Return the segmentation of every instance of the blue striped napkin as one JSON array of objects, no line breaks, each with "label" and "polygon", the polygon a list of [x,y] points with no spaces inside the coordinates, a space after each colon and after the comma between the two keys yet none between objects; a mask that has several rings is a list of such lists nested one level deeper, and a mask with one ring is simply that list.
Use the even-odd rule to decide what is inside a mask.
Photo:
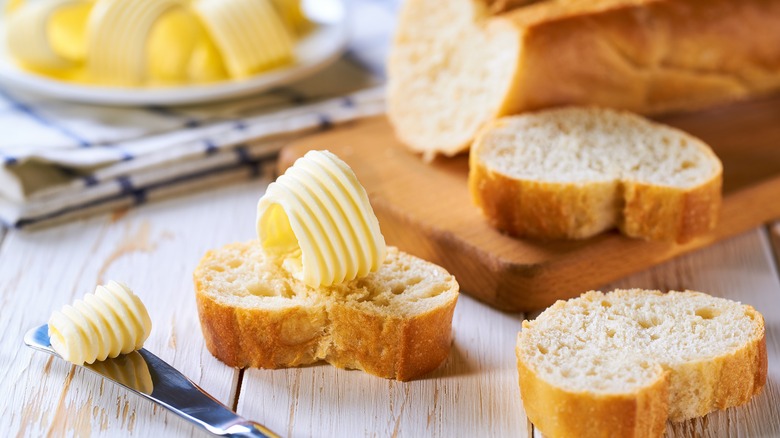
[{"label": "blue striped napkin", "polygon": [[0,83],[0,186],[0,225],[18,228],[147,202],[151,200],[264,174],[270,170],[279,149],[293,138],[362,117],[380,114],[384,111],[383,89],[384,63],[398,5],[398,0],[351,0],[351,44],[345,55],[326,70],[292,85],[275,89],[262,95],[224,103],[175,108],[159,107],[125,108],[102,107],[58,101],[12,89]]}]

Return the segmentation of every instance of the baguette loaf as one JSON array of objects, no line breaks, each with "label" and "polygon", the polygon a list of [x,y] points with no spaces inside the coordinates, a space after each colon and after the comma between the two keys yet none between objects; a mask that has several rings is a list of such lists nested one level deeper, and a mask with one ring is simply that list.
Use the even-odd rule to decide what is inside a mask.
[{"label": "baguette loaf", "polygon": [[519,381],[524,407],[529,418],[546,437],[661,437],[667,420],[681,421],[744,403],[761,390],[767,379],[767,359],[763,316],[750,306],[696,292],[662,292],[633,289],[605,293],[591,291],[569,301],[559,301],[532,321],[525,321],[517,342]]},{"label": "baguette loaf", "polygon": [[605,109],[572,107],[546,110],[498,119],[487,125],[474,143],[470,156],[469,186],[473,201],[483,212],[493,226],[512,235],[545,238],[586,238],[616,226],[626,235],[645,239],[687,241],[710,230],[716,225],[721,201],[722,165],[708,146],[701,141],[681,131],[655,123],[629,113]]},{"label": "baguette loaf", "polygon": [[453,155],[466,149],[482,125],[498,117],[552,106],[573,105],[595,105],[620,108],[645,113],[695,109],[774,90],[780,85],[780,2],[767,0],[545,0],[526,5],[523,0],[407,0],[401,13],[389,63],[388,114],[399,138],[413,150],[430,154]]},{"label": "baguette loaf", "polygon": [[359,369],[381,377],[408,380],[435,369],[447,358],[451,344],[451,322],[458,295],[458,284],[454,278],[438,266],[390,248],[383,266],[364,277],[328,287],[312,288],[294,278],[266,254],[258,241],[228,245],[206,254],[194,274],[198,311],[207,347],[212,354],[229,366],[277,368],[309,364],[322,360],[342,368]]}]

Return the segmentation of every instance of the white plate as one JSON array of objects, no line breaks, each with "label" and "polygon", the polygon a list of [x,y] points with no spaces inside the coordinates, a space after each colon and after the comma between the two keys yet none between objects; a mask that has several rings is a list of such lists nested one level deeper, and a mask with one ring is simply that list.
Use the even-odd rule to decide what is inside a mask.
[{"label": "white plate", "polygon": [[0,27],[0,78],[5,84],[59,99],[93,104],[123,106],[158,105],[183,105],[222,100],[249,95],[290,83],[321,70],[336,60],[346,47],[348,36],[346,15],[342,0],[316,0],[303,3],[307,5],[328,6],[322,10],[310,7],[306,10],[307,15],[318,25],[297,42],[295,50],[296,62],[291,65],[239,80],[231,80],[199,85],[135,88],[92,86],[57,80],[22,70],[11,60],[6,48],[4,27]]}]

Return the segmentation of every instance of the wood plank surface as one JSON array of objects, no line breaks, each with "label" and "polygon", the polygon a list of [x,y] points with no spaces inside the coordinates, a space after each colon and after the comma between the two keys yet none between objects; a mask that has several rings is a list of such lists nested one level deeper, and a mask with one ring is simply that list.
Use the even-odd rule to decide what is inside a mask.
[{"label": "wood plank surface", "polygon": [[[752,305],[764,315],[767,329],[768,377],[764,390],[746,405],[712,413],[704,417],[684,422],[667,424],[666,436],[671,438],[724,437],[780,437],[780,278],[776,264],[771,255],[771,243],[762,227],[697,251],[612,283],[603,285],[599,290],[608,291],[617,288],[641,288],[667,290],[696,290]],[[542,434],[534,429],[534,438],[541,438]],[[539,311],[530,313],[529,317],[536,317]]]},{"label": "wood plank surface", "polygon": [[[415,382],[401,383],[322,365],[286,370],[246,370],[238,388],[238,372],[214,359],[205,348],[195,309],[190,273],[205,250],[254,236],[255,204],[268,181],[256,181],[37,231],[10,231],[0,246],[0,329],[4,335],[0,340],[0,436],[206,436],[183,420],[90,374],[22,346],[21,335],[30,327],[45,321],[51,311],[92,289],[100,280],[115,279],[127,281],[149,306],[154,327],[146,348],[168,361],[229,406],[237,402],[238,413],[266,424],[284,436],[530,436],[534,434],[522,411],[517,383],[513,346],[522,315],[499,312],[464,295],[456,308],[453,352],[443,368]],[[768,388],[748,405],[668,428],[668,437],[767,437],[780,436],[778,409],[780,405],[780,283],[767,232],[754,230],[603,287],[693,288],[752,304],[766,316],[770,367]]]},{"label": "wood plank surface", "polygon": [[771,253],[772,249],[766,232],[762,227],[657,267],[604,286],[602,290],[636,287],[666,290],[698,290],[751,305],[764,315],[767,331],[766,336],[769,370],[767,384],[762,393],[755,397],[747,405],[713,413],[701,419],[669,425],[667,431],[669,436],[684,437],[714,436],[719,437],[780,437],[780,278]]},{"label": "wood plank surface", "polygon": [[351,165],[368,192],[388,242],[408,252],[442,265],[458,278],[464,291],[489,304],[505,310],[530,310],[546,306],[558,299],[575,296],[584,291],[757,226],[780,215],[780,95],[702,112],[664,117],[661,121],[688,131],[709,143],[724,162],[724,203],[719,227],[711,233],[684,245],[636,240],[612,232],[581,241],[542,241],[509,237],[491,228],[471,202],[466,185],[468,170],[467,156],[440,158],[429,164],[423,163],[420,157],[409,152],[395,139],[389,123],[381,117],[300,140],[283,151],[280,161],[280,172],[309,149],[329,149]]},{"label": "wood plank surface", "polygon": [[[254,203],[268,181],[257,181],[137,209],[31,232],[11,231],[0,248],[0,331],[3,335],[0,345],[0,368],[3,374],[0,383],[0,436],[112,436],[129,434],[145,437],[206,435],[178,417],[90,373],[23,346],[21,337],[27,329],[45,322],[52,311],[94,290],[95,285],[111,279],[123,281],[130,285],[146,304],[153,322],[153,329],[145,347],[178,369],[222,402],[232,406],[236,397],[238,371],[219,363],[205,348],[197,317],[191,274],[199,259],[207,250],[230,241],[250,239],[254,233]],[[248,201],[236,204],[236,198]]]},{"label": "wood plank surface", "polygon": [[772,244],[774,252],[775,263],[779,271],[780,269],[780,221],[776,221],[778,222],[771,223],[767,225],[768,232],[770,236],[770,240]]},{"label": "wood plank surface", "polygon": [[450,356],[442,367],[421,379],[410,382],[399,382],[377,378],[358,371],[340,370],[326,364],[287,370],[247,370],[244,376],[238,410],[249,417],[265,418],[268,427],[289,437],[328,436],[366,436],[451,437],[458,436],[529,437],[529,427],[522,407],[517,381],[514,347],[523,316],[497,312],[466,296],[460,296],[453,321],[454,339]]}]

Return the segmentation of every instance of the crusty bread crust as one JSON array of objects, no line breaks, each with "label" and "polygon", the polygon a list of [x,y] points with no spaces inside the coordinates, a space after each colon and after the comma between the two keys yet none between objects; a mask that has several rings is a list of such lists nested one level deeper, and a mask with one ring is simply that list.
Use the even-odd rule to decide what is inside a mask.
[{"label": "crusty bread crust", "polygon": [[[637,1],[615,0],[597,0],[586,2],[542,2],[523,8],[517,8],[495,18],[516,27],[522,40],[522,64],[514,79],[524,84],[515,96],[508,96],[507,112],[514,113],[553,106],[587,104],[612,107],[647,113],[697,109],[766,92],[780,87],[780,27],[775,25],[780,17],[780,4],[771,0],[645,0]],[[767,27],[766,33],[754,31]]]},{"label": "crusty bread crust", "polygon": [[[698,361],[683,362],[666,368],[656,363],[658,379],[643,387],[638,392],[621,394],[601,394],[585,391],[575,391],[557,386],[541,377],[526,360],[526,355],[522,347],[522,332],[518,334],[516,351],[520,390],[527,417],[548,437],[659,437],[663,435],[666,421],[678,422],[705,415],[717,409],[725,409],[744,404],[761,391],[767,380],[767,356],[764,318],[752,306],[744,305],[745,315],[757,321],[758,334],[734,352]],[[563,311],[565,302],[559,301],[547,311]],[[660,295],[661,291],[620,291],[620,293],[651,293]],[[523,321],[523,330],[533,329],[530,321]],[[700,294],[688,291],[682,294]],[[670,399],[673,393],[678,399]]]},{"label": "crusty bread crust", "polygon": [[623,184],[623,198],[625,203],[622,212],[622,219],[619,224],[620,231],[629,236],[653,240],[673,240],[679,243],[683,243],[709,232],[716,226],[721,206],[721,199],[722,171],[705,183],[691,189],[683,190],[671,187],[663,187],[635,182]]},{"label": "crusty bread crust", "polygon": [[594,183],[585,188],[572,184],[562,184],[516,179],[488,168],[473,152],[470,157],[469,186],[472,200],[482,211],[489,223],[495,228],[517,237],[530,236],[552,239],[572,238],[576,239],[588,237],[605,228],[610,223],[614,223],[613,212],[613,184]]},{"label": "crusty bread crust", "polygon": [[[194,276],[197,307],[206,346],[213,355],[229,366],[240,368],[249,367],[271,368],[272,369],[309,364],[319,360],[318,347],[323,336],[321,332],[307,340],[292,342],[288,341],[287,333],[296,329],[295,324],[313,319],[318,319],[325,323],[325,312],[324,307],[312,309],[294,306],[284,309],[242,308],[220,303],[207,293],[202,281],[198,266]],[[217,255],[217,251],[209,251],[204,257],[204,261]],[[318,328],[314,328],[314,333],[318,333]]]},{"label": "crusty bread crust", "polygon": [[[458,295],[458,285],[453,276],[443,275],[442,292],[448,298],[435,306],[424,305],[416,312],[389,316],[371,307],[337,299],[325,299],[315,304],[292,301],[284,307],[241,307],[223,302],[218,298],[227,291],[210,290],[206,284],[207,267],[216,264],[224,252],[236,250],[246,253],[256,242],[229,244],[220,250],[208,251],[194,272],[196,299],[202,331],[209,351],[220,360],[232,367],[257,367],[274,369],[309,364],[323,360],[342,368],[363,370],[374,375],[403,381],[413,379],[438,367],[448,357],[452,340],[452,319]],[[388,247],[388,264],[397,258],[407,258],[418,267],[424,265],[446,274],[442,268]]]},{"label": "crusty bread crust", "polygon": [[[468,149],[480,126],[494,118],[544,108],[569,105],[594,105],[624,109],[647,114],[693,110],[767,93],[780,87],[780,3],[772,0],[648,0],[540,1],[536,2],[484,0],[448,0],[460,4],[474,4],[480,7],[450,9],[473,15],[452,22],[472,21],[474,26],[463,26],[462,40],[469,40],[468,32],[483,35],[510,35],[518,44],[513,53],[492,54],[487,49],[475,54],[473,49],[442,44],[441,40],[448,37],[440,22],[430,19],[442,7],[440,0],[407,0],[401,15],[389,67],[388,113],[399,137],[413,150],[450,155]],[[483,105],[461,105],[454,111],[461,89],[453,86],[453,80],[477,84],[486,80],[478,69],[466,70],[463,66],[491,63],[487,56],[507,57],[507,61],[497,64],[506,72],[489,76],[497,79],[485,86],[483,94],[492,97]],[[417,27],[434,29],[423,33],[416,32]],[[449,53],[433,53],[447,46]],[[481,123],[463,124],[462,120],[475,120]],[[438,126],[439,134],[432,133],[430,126]],[[426,57],[421,47],[430,47]],[[462,89],[475,88],[465,84]]]},{"label": "crusty bread crust", "polygon": [[334,306],[330,312],[332,323],[332,344],[325,360],[337,367],[349,369],[360,369],[370,374],[402,381],[413,379],[435,369],[448,357],[452,341],[451,332],[452,318],[456,302],[453,298],[445,306],[407,318],[397,317],[388,318],[382,315],[366,313],[345,305]]},{"label": "crusty bread crust", "polygon": [[[649,438],[663,436],[668,414],[668,384],[663,371],[659,371],[657,380],[635,394],[626,394],[604,395],[572,392],[555,386],[538,377],[521,359],[517,363],[523,406],[530,421],[549,438],[560,437],[604,438],[615,437]],[[521,357],[518,345],[517,356]]]},{"label": "crusty bread crust", "polygon": [[[722,167],[705,182],[695,187],[683,188],[649,184],[634,180],[561,183],[516,178],[491,168],[480,158],[480,144],[494,126],[501,126],[503,118],[489,123],[475,141],[475,145],[469,158],[469,189],[472,201],[481,209],[491,226],[514,236],[548,239],[583,239],[615,226],[628,236],[650,240],[686,242],[713,230],[717,223],[721,209]],[[705,152],[719,162],[711,149]]]},{"label": "crusty bread crust", "polygon": [[[670,390],[696,392],[697,397],[693,398],[694,403],[674,404],[669,405],[669,421],[678,422],[705,415],[717,409],[721,410],[747,403],[752,397],[760,392],[766,383],[768,370],[765,331],[762,336],[753,340],[732,354],[718,357],[711,361],[686,363],[670,374],[667,379]],[[750,306],[746,306],[761,322],[762,331],[764,326],[763,317]]]},{"label": "crusty bread crust", "polygon": [[704,184],[688,190],[629,182],[622,185],[624,204],[621,210],[623,216],[615,218],[613,213],[616,200],[612,198],[613,190],[605,183],[591,183],[586,185],[551,183],[517,179],[502,174],[488,168],[472,154],[470,158],[469,188],[473,202],[482,210],[491,226],[517,237],[529,236],[547,239],[579,239],[589,237],[616,222],[622,232],[631,237],[653,240],[665,240],[683,243],[711,231],[717,223],[721,204],[721,180],[720,175]]}]

